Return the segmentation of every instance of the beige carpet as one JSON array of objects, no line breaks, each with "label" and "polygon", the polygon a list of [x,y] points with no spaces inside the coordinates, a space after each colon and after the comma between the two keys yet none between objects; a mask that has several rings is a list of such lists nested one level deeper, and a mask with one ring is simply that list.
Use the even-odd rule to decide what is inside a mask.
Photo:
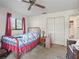
[{"label": "beige carpet", "polygon": [[[66,47],[58,45],[53,45],[52,48],[45,48],[41,46],[38,46],[34,48],[34,49],[29,52],[22,55],[21,58],[22,59],[66,59]],[[16,59],[16,58],[15,54],[12,53],[7,57],[3,59]]]}]

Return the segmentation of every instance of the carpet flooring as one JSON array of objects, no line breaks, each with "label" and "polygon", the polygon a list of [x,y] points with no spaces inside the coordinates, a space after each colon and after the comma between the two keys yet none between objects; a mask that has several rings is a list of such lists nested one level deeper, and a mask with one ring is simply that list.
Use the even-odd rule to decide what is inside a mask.
[{"label": "carpet flooring", "polygon": [[[47,48],[40,46],[38,46],[33,49],[27,53],[23,54],[22,55],[20,59],[66,59],[66,47],[58,45],[52,45],[52,47],[51,48]],[[5,58],[3,59],[16,59],[16,55],[13,53],[12,53]]]}]

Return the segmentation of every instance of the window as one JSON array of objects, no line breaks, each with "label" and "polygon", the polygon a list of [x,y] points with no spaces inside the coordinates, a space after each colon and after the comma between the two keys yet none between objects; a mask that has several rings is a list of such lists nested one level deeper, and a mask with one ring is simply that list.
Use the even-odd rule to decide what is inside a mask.
[{"label": "window", "polygon": [[11,23],[12,29],[13,30],[22,30],[22,20],[21,19],[13,18],[12,19]]}]

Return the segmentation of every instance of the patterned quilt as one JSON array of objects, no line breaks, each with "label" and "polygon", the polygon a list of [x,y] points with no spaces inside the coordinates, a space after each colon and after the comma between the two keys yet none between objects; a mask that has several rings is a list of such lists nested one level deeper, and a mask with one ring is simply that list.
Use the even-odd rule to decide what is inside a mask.
[{"label": "patterned quilt", "polygon": [[35,32],[29,32],[29,33],[21,35],[15,36],[12,38],[5,36],[3,37],[2,42],[15,46],[17,46],[17,42],[16,42],[15,38],[17,38],[19,42],[19,48],[21,48],[26,45],[30,44],[34,41],[38,39],[36,38],[39,38],[39,33]]}]

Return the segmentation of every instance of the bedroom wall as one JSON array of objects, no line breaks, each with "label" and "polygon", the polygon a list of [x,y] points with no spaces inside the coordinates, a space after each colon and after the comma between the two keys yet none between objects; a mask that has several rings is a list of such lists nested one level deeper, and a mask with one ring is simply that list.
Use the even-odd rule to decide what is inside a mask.
[{"label": "bedroom wall", "polygon": [[70,19],[70,20],[74,21],[73,25],[71,26],[69,31],[71,32],[69,34],[71,35],[69,35],[72,39],[72,37],[78,40],[79,40],[79,15],[73,15],[75,16],[71,16]]},{"label": "bedroom wall", "polygon": [[[54,13],[46,14],[43,15],[30,17],[29,24],[30,27],[40,27],[43,32],[44,30],[47,34],[48,30],[47,32],[47,19],[53,17],[59,17],[63,16],[65,19],[65,37],[64,42],[65,40],[64,44],[63,43],[62,41],[61,44],[61,45],[67,45],[66,44],[66,42],[68,38],[68,32],[69,30],[68,25],[69,17],[70,15],[74,15],[78,13],[77,9],[72,9],[74,10],[70,10],[59,12]],[[59,44],[60,44],[60,43],[53,42],[53,38],[52,41],[52,43]],[[60,41],[62,40],[60,39],[59,39]]]},{"label": "bedroom wall", "polygon": [[[1,37],[1,36],[5,34],[5,30],[6,20],[6,16],[7,12],[8,12],[12,13],[12,17],[13,16],[16,18],[22,18],[24,15],[26,18],[26,30],[27,28],[27,20],[29,17],[25,15],[19,13],[13,10],[11,10],[8,8],[1,6],[0,7],[0,39]],[[13,34],[17,34],[22,33],[22,30],[13,30],[13,32],[12,30]]]}]

